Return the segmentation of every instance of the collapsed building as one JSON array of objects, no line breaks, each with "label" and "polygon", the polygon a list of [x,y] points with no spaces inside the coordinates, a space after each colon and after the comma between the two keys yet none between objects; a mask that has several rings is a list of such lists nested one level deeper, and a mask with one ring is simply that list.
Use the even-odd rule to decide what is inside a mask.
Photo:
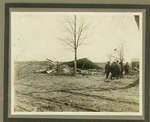
[{"label": "collapsed building", "polygon": [[[50,63],[49,64],[48,69],[46,69],[40,73],[56,74],[66,74],[64,73],[72,74],[74,70],[73,71],[74,67],[74,61],[62,62],[56,62],[49,59],[46,60]],[[81,74],[96,74],[96,72],[100,71],[102,68],[95,63],[86,58],[80,58],[82,59],[78,59],[77,62],[77,72]]]},{"label": "collapsed building", "polygon": [[[102,68],[98,66],[98,65],[86,58],[80,58],[82,59],[78,59],[77,62],[77,68],[80,69],[84,70],[93,69],[98,69],[96,70],[101,69],[102,69]],[[74,61],[71,61],[63,63],[66,64],[71,67],[74,67]]]}]

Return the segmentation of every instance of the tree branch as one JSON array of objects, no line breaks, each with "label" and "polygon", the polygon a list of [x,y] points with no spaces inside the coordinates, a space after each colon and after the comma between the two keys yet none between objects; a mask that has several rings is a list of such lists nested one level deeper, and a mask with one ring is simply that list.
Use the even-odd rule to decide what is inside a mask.
[{"label": "tree branch", "polygon": [[74,44],[73,41],[69,40],[71,39],[64,38],[66,39],[62,38],[60,38],[58,39],[64,42],[64,43],[73,48],[74,48]]}]

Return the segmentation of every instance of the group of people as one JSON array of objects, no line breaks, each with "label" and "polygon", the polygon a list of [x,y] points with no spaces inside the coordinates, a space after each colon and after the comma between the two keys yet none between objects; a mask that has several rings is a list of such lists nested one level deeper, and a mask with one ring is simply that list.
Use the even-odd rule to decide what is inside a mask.
[{"label": "group of people", "polygon": [[115,78],[118,79],[119,78],[123,78],[123,73],[125,73],[125,75],[128,75],[129,71],[129,66],[128,62],[126,62],[125,66],[121,60],[121,62],[117,61],[115,61],[111,63],[110,64],[109,60],[105,66],[105,69],[106,79],[108,79],[110,75],[111,80]]}]

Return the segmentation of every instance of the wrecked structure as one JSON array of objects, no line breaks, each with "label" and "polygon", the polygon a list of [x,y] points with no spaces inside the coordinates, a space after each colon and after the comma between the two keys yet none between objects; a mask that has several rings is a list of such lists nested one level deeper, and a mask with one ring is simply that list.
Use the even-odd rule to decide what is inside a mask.
[{"label": "wrecked structure", "polygon": [[[74,61],[63,62],[53,61],[49,59],[45,59],[49,62],[49,64],[48,68],[43,71],[44,70],[40,71],[40,70],[36,72],[38,72],[52,74],[73,74],[74,65]],[[82,59],[78,59],[77,62],[77,73],[84,75],[89,74],[94,75],[92,74],[97,74],[97,72],[99,72],[102,68],[100,67],[95,63],[91,61],[86,58],[80,58]]]},{"label": "wrecked structure", "polygon": [[[96,70],[101,69],[102,69],[102,68],[98,66],[98,65],[91,61],[86,58],[80,58],[82,59],[78,59],[77,62],[77,68],[80,69],[84,70],[93,69],[98,69]],[[63,63],[66,64],[71,67],[74,67],[74,61],[71,61]]]}]

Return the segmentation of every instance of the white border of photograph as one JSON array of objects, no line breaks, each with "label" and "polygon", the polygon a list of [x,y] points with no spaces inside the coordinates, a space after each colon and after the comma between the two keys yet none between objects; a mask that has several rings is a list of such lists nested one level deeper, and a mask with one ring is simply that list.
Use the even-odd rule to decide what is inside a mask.
[{"label": "white border of photograph", "polygon": [[[145,80],[145,66],[144,62],[145,56],[145,16],[145,10],[143,9],[102,9],[98,8],[92,9],[85,9],[87,8],[80,9],[74,8],[76,9],[66,8],[59,8],[61,9],[55,8],[57,9],[51,8],[11,8],[10,11],[10,31],[9,29],[10,42],[9,57],[11,57],[11,59],[9,62],[9,64],[11,64],[9,68],[9,110],[9,117],[14,118],[38,118],[36,117],[43,118],[70,118],[85,119],[83,118],[90,119],[114,119],[144,119],[144,106],[145,101],[144,100],[145,98],[143,90],[144,90]],[[140,111],[138,112],[14,112],[14,81],[11,79],[14,79],[14,71],[11,69],[14,69],[13,54],[13,48],[11,48],[11,12],[22,12],[20,11],[29,12],[53,12],[61,12],[59,11],[68,12],[120,12],[118,13],[123,12],[130,14],[136,14],[140,16],[140,24],[140,28],[142,28],[142,46],[140,62],[140,75],[139,94],[140,101],[139,103],[139,107]]]}]

